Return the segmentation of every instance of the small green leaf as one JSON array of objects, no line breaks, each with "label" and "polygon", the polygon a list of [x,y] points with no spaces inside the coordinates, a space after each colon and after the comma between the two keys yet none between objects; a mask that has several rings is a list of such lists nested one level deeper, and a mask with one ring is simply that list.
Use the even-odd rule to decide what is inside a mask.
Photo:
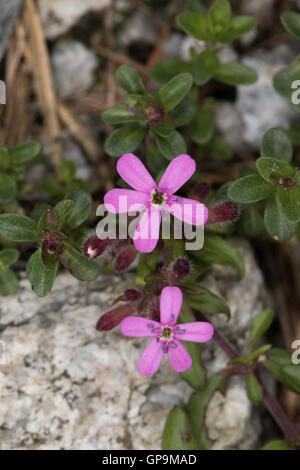
[{"label": "small green leaf", "polygon": [[219,66],[219,61],[216,55],[213,51],[204,51],[198,55],[194,63],[194,75],[195,81],[197,85],[202,85],[208,82],[214,75],[216,73]]},{"label": "small green leaf", "polygon": [[283,25],[289,33],[296,37],[298,39],[300,39],[300,13],[291,11],[288,11],[283,13],[280,17],[281,21]]},{"label": "small green leaf", "polygon": [[161,153],[166,159],[171,160],[178,155],[186,153],[187,150],[185,141],[180,132],[174,131],[170,137],[166,138],[156,135],[155,140],[158,148]]},{"label": "small green leaf", "polygon": [[262,401],[263,397],[263,391],[261,386],[254,375],[248,375],[246,378],[246,389],[249,400],[255,405],[259,405]]},{"label": "small green leaf", "polygon": [[254,344],[268,329],[271,325],[273,321],[275,315],[275,311],[273,309],[269,308],[262,311],[254,317],[254,318],[251,325],[250,331],[250,335],[249,339],[250,343]]},{"label": "small green leaf", "polygon": [[172,114],[174,119],[174,123],[175,127],[180,127],[188,124],[194,117],[196,113],[196,106],[194,102],[190,99],[186,97],[172,110]]},{"label": "small green leaf", "polygon": [[63,246],[63,250],[59,257],[62,263],[74,277],[82,281],[86,281],[86,282],[95,280],[99,276],[100,270],[99,265],[94,261],[88,258],[79,252],[75,249],[68,243],[64,241]]},{"label": "small green leaf", "polygon": [[263,137],[261,147],[261,157],[267,157],[272,158],[283,161],[289,163],[292,158],[293,150],[291,141],[287,134],[283,131],[279,129],[273,128],[268,131]]},{"label": "small green leaf", "polygon": [[27,141],[27,142],[12,148],[9,151],[12,166],[16,165],[20,165],[30,160],[36,156],[37,156],[40,151],[41,147],[41,145],[37,142],[31,141]]},{"label": "small green leaf", "polygon": [[76,167],[75,163],[71,160],[63,160],[59,170],[59,175],[62,180],[67,183],[72,182],[73,178],[74,179],[76,172]]},{"label": "small green leaf", "polygon": [[278,201],[285,216],[290,223],[296,223],[300,221],[300,185],[295,185],[287,189],[283,186],[278,187]]},{"label": "small green leaf", "polygon": [[227,161],[233,158],[233,146],[222,137],[218,136],[214,136],[210,141],[207,147],[207,150],[212,157],[216,160],[221,161]]},{"label": "small green leaf", "polygon": [[192,432],[188,417],[185,411],[180,408],[177,405],[170,413],[165,424],[162,437],[162,450],[196,450],[197,448]]},{"label": "small green leaf", "polygon": [[256,206],[248,206],[244,213],[243,212],[242,227],[244,232],[247,236],[248,237],[254,237],[259,235],[263,232],[264,228],[264,221],[262,216],[259,210]]},{"label": "small green leaf", "polygon": [[3,173],[0,173],[0,204],[6,204],[12,201],[16,198],[17,194],[17,186],[13,178],[7,174]]},{"label": "small green leaf", "polygon": [[245,15],[240,15],[242,16],[236,16],[231,19],[229,30],[228,32],[230,36],[230,42],[246,33],[257,27],[257,21],[254,17]]},{"label": "small green leaf", "polygon": [[158,91],[157,96],[159,101],[162,105],[165,111],[168,112],[177,106],[187,94],[192,86],[193,80],[191,74],[187,73],[181,73],[174,77],[169,81]]},{"label": "small green leaf", "polygon": [[29,217],[37,222],[41,219],[40,218],[42,215],[46,210],[46,209],[51,208],[50,204],[42,202],[43,203],[36,203]]},{"label": "small green leaf", "polygon": [[235,86],[238,85],[247,85],[255,83],[257,80],[258,76],[255,70],[245,65],[240,63],[231,62],[229,63],[224,63],[220,65],[218,69],[214,75],[214,79],[227,84]]},{"label": "small green leaf", "polygon": [[205,7],[200,0],[186,0],[186,9],[190,11],[199,13],[203,15],[206,15],[206,9]]},{"label": "small green leaf", "polygon": [[19,283],[18,279],[16,275],[11,269],[7,269],[6,271],[0,272],[0,294],[5,295],[12,295],[16,293],[18,291],[19,287]]},{"label": "small green leaf", "polygon": [[0,214],[0,234],[5,238],[10,241],[17,242],[33,242],[37,241],[36,234],[37,223],[33,220],[28,217],[16,214]]},{"label": "small green leaf", "polygon": [[134,123],[140,122],[144,119],[142,117],[136,114],[132,111],[128,109],[124,106],[114,106],[104,111],[101,115],[102,120],[106,123],[113,125],[129,124]]},{"label": "small green leaf", "polygon": [[8,268],[18,260],[19,256],[19,251],[15,249],[11,248],[7,248],[0,251],[0,272],[7,270]]},{"label": "small green leaf", "polygon": [[274,87],[278,93],[287,98],[295,111],[300,112],[300,104],[296,102],[299,97],[299,88],[295,89],[293,85],[295,81],[299,80],[300,68],[300,56],[298,55],[292,62],[289,66],[281,70],[274,76],[273,81]]},{"label": "small green leaf", "polygon": [[[59,202],[54,208],[54,209],[57,214],[59,218],[60,226],[62,226],[66,218],[74,208],[74,201],[68,198],[64,200]],[[87,199],[85,204],[87,208],[91,205],[87,203]]]},{"label": "small green leaf", "polygon": [[155,134],[159,135],[163,137],[168,137],[173,133],[174,129],[174,121],[171,115],[166,115],[164,118],[162,123],[151,123],[150,126],[150,130]]},{"label": "small green leaf", "polygon": [[[257,169],[259,173],[266,181],[270,182],[278,182],[279,176],[284,176],[288,178],[292,178],[295,176],[296,170],[287,163],[281,160],[276,160],[278,159],[272,158],[260,157],[256,163]],[[277,181],[274,181],[273,177],[277,177]]]},{"label": "small green leaf", "polygon": [[289,388],[295,392],[295,393],[300,394],[300,380],[299,365],[289,364],[285,365],[281,368],[281,374],[283,383]]},{"label": "small green leaf", "polygon": [[300,382],[299,365],[292,364],[292,359],[291,355],[288,351],[278,348],[274,348],[269,351],[268,356],[268,360],[263,363],[271,372],[274,376],[278,379],[287,387],[296,393],[300,395]]},{"label": "small green leaf", "polygon": [[120,128],[116,130],[110,135],[105,144],[105,150],[110,156],[117,157],[129,152],[133,152],[142,142],[146,132],[145,128],[139,125],[128,125]]},{"label": "small green leaf", "polygon": [[194,37],[199,40],[208,41],[212,39],[212,36],[208,29],[208,26],[206,17],[198,13],[190,11],[183,11],[177,15],[176,20],[177,24],[185,33]]},{"label": "small green leaf", "polygon": [[142,95],[146,92],[143,84],[139,74],[137,70],[123,63],[117,70],[116,75],[116,79],[121,88],[123,88],[127,93],[132,94]]},{"label": "small green leaf", "polygon": [[273,187],[264,180],[261,176],[257,175],[250,175],[241,178],[230,185],[228,192],[228,196],[234,201],[238,203],[247,204],[253,203],[269,197],[273,190]]},{"label": "small green leaf", "polygon": [[27,264],[26,270],[27,276],[32,285],[34,291],[39,297],[43,297],[49,293],[54,283],[57,273],[59,264],[58,261],[52,264],[44,264],[42,257],[42,251],[40,247],[36,252],[32,255]]},{"label": "small green leaf", "polygon": [[188,131],[193,141],[199,145],[202,145],[208,142],[212,138],[214,130],[214,121],[212,113],[210,111],[203,109],[199,109],[194,119],[189,123],[188,127]]},{"label": "small green leaf", "polygon": [[207,313],[224,314],[230,317],[230,310],[228,306],[225,301],[218,296],[214,294],[196,281],[188,281],[184,283],[185,289],[184,293],[184,297],[190,307],[196,310]]},{"label": "small green leaf", "polygon": [[6,169],[9,167],[10,161],[9,151],[4,147],[1,147],[0,145],[0,166],[2,169]]},{"label": "small green leaf", "polygon": [[268,201],[265,209],[264,218],[265,223],[267,230],[271,237],[279,241],[286,241],[290,239],[295,233],[296,229],[296,224],[293,224],[287,220],[279,200],[278,194],[274,194]]},{"label": "small green leaf", "polygon": [[261,450],[293,450],[282,440],[273,440],[264,445]]},{"label": "small green leaf", "polygon": [[231,15],[231,8],[230,4],[228,0],[215,0],[210,8],[208,13],[208,17],[211,21],[213,25],[215,30],[218,31],[227,27],[229,23]]},{"label": "small green leaf", "polygon": [[74,205],[70,208],[70,203],[71,202],[66,202],[65,207],[59,206],[59,210],[62,213],[67,210],[68,206],[70,209],[65,219],[65,223],[69,228],[73,229],[81,225],[89,216],[91,211],[92,205],[92,200],[90,195],[84,191],[78,190],[66,195],[64,201],[73,201]]},{"label": "small green leaf", "polygon": [[191,63],[181,61],[177,60],[166,60],[166,61],[156,64],[151,70],[149,75],[151,80],[163,83],[165,83],[172,79],[175,76],[181,73],[192,73],[193,67]]}]

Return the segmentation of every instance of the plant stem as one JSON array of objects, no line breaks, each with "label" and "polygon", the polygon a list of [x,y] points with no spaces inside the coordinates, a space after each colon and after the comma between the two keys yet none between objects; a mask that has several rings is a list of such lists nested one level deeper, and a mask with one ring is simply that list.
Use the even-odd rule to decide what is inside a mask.
[{"label": "plant stem", "polygon": [[[259,374],[258,370],[256,365],[254,373],[262,388],[263,392],[263,401],[266,407],[282,431],[288,441],[293,441],[296,439],[298,432],[297,427],[292,424],[289,420],[278,401],[273,397],[264,384]],[[213,338],[230,359],[233,359],[238,356],[238,354],[232,345],[215,329]],[[197,311],[193,310],[194,313],[197,319],[201,321],[208,321],[206,317],[201,313]],[[240,375],[243,375],[242,370]]]}]

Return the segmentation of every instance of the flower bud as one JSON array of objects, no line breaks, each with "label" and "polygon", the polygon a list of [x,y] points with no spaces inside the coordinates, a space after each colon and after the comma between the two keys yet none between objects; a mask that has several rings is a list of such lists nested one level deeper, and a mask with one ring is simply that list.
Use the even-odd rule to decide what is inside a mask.
[{"label": "flower bud", "polygon": [[55,210],[51,208],[48,208],[46,211],[46,227],[58,227],[59,223],[59,219],[57,214]]},{"label": "flower bud", "polygon": [[164,110],[160,108],[156,105],[152,104],[148,104],[145,109],[144,112],[146,119],[151,123],[156,123],[160,124],[163,121],[165,114]]},{"label": "flower bud", "polygon": [[51,261],[56,261],[58,255],[60,250],[62,240],[60,234],[56,232],[44,232],[43,234],[42,251],[42,257],[45,263],[47,263]]},{"label": "flower bud", "polygon": [[129,302],[135,302],[139,299],[141,294],[140,293],[138,290],[134,289],[127,289],[124,293],[124,299]]},{"label": "flower bud", "polygon": [[206,224],[208,225],[226,223],[235,222],[238,218],[238,210],[237,205],[230,201],[226,201],[209,209],[209,214],[208,219]]},{"label": "flower bud", "polygon": [[160,297],[158,296],[152,296],[147,306],[145,317],[155,321],[160,321]]},{"label": "flower bud", "polygon": [[131,303],[117,307],[108,312],[101,316],[97,322],[96,327],[97,331],[108,331],[112,329],[116,326],[119,325],[122,320],[126,317],[131,315],[135,312],[137,308],[135,304]]},{"label": "flower bud", "polygon": [[85,241],[83,248],[84,255],[90,258],[96,258],[101,255],[103,254],[106,249],[110,244],[110,240],[107,238],[102,240],[95,234],[91,236]]},{"label": "flower bud", "polygon": [[120,252],[117,256],[115,263],[115,270],[118,271],[123,271],[129,268],[129,267],[137,256],[137,251],[133,246],[129,246],[129,247]]},{"label": "flower bud", "polygon": [[182,281],[190,275],[192,270],[192,265],[190,261],[186,258],[179,257],[171,264],[169,276],[171,284],[177,284],[177,283]]}]

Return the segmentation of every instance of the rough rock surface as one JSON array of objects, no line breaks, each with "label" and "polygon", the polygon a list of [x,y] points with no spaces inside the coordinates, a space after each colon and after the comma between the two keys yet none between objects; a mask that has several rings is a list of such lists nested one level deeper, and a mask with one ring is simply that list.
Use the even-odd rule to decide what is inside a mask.
[{"label": "rough rock surface", "polygon": [[12,32],[15,21],[20,10],[22,4],[22,0],[0,0],[0,61],[3,56],[7,46],[9,38]]},{"label": "rough rock surface", "polygon": [[[97,281],[87,284],[79,282],[66,273],[58,275],[52,294],[39,300],[31,290],[27,280],[21,280],[21,289],[17,295],[0,299],[0,309],[2,313],[0,343],[0,444],[2,449],[158,449],[161,445],[161,434],[167,414],[174,405],[186,402],[191,392],[190,388],[171,368],[165,359],[157,375],[151,378],[140,376],[136,369],[136,361],[148,340],[142,339],[131,340],[121,336],[118,328],[111,332],[99,333],[94,328],[99,315],[108,310],[113,300],[127,287],[133,284],[133,275],[99,277]],[[265,305],[266,292],[261,275],[249,246],[244,242],[236,242],[246,261],[246,276],[241,282],[237,281],[231,268],[218,266],[205,278],[205,284],[214,291],[225,296],[232,309],[232,318],[228,323],[223,316],[212,318],[215,323],[243,348],[247,329],[254,315]],[[247,398],[241,381],[231,380],[225,399],[215,395],[206,417],[209,434],[216,440],[214,446],[218,448],[250,448],[254,446],[260,430],[257,418]],[[205,362],[212,373],[225,365],[225,359],[216,345],[212,342],[205,346]]]},{"label": "rough rock surface", "polygon": [[42,21],[45,34],[47,38],[52,39],[67,32],[72,26],[76,24],[83,15],[91,11],[101,11],[111,4],[111,0],[38,0],[38,6]]},{"label": "rough rock surface", "polygon": [[71,41],[64,41],[55,45],[51,58],[55,87],[59,95],[64,99],[75,98],[85,93],[92,84],[94,79],[94,73],[97,66],[97,60],[96,56],[93,52],[86,48],[84,44],[78,41],[73,40]]}]

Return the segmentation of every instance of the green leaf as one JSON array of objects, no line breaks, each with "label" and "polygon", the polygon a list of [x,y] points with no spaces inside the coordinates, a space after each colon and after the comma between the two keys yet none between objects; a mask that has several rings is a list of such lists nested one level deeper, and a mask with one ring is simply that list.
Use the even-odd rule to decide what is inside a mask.
[{"label": "green leaf", "polygon": [[[54,209],[57,214],[59,218],[61,228],[67,216],[70,215],[71,210],[74,209],[74,201],[68,198],[64,200],[59,202],[54,208]],[[86,204],[87,206],[87,202],[86,200]]]},{"label": "green leaf", "polygon": [[132,111],[128,109],[124,106],[114,106],[104,111],[101,115],[102,120],[106,123],[113,125],[129,124],[134,123],[140,122],[144,119],[142,117],[136,114]]},{"label": "green leaf", "polygon": [[155,134],[159,135],[163,137],[168,137],[173,133],[174,129],[174,123],[173,119],[171,115],[166,115],[164,118],[162,123],[151,123],[150,126],[150,130]]},{"label": "green leaf", "polygon": [[37,142],[31,141],[27,141],[27,142],[12,148],[9,151],[12,166],[16,165],[20,165],[30,160],[36,156],[37,156],[40,151],[41,147],[41,145]]},{"label": "green leaf", "polygon": [[28,217],[16,214],[0,214],[0,234],[5,238],[10,241],[17,242],[36,242],[36,233],[37,223],[33,220]]},{"label": "green leaf", "polygon": [[202,145],[208,142],[212,138],[214,130],[214,121],[212,113],[208,110],[202,109],[203,110],[198,110],[196,115],[194,119],[189,123],[188,127],[188,131],[193,141],[199,145]]},{"label": "green leaf", "polygon": [[221,374],[210,377],[207,382],[205,389],[197,392],[192,395],[188,404],[188,414],[191,422],[192,430],[196,440],[197,446],[200,450],[204,450],[209,448],[212,443],[209,439],[206,429],[205,424],[205,413],[208,405],[210,401],[213,397],[216,392],[219,391],[223,394],[225,387],[225,383],[224,378]]},{"label": "green leaf", "polygon": [[262,401],[263,397],[263,391],[261,386],[254,375],[248,375],[246,378],[246,389],[249,400],[255,405],[259,405]]},{"label": "green leaf", "polygon": [[217,71],[214,75],[214,79],[227,84],[235,86],[238,85],[247,85],[252,84],[257,81],[258,76],[255,70],[245,65],[240,63],[231,62],[229,63],[224,63],[220,65]]},{"label": "green leaf", "polygon": [[32,285],[34,291],[39,297],[43,297],[49,293],[54,283],[57,273],[59,264],[58,261],[52,264],[44,264],[42,257],[42,251],[40,247],[30,258],[27,264],[26,270],[27,276]]},{"label": "green leaf", "polygon": [[249,206],[243,214],[242,227],[244,232],[247,236],[248,237],[254,237],[260,235],[264,229],[264,221],[262,216],[259,210],[256,206]]},{"label": "green leaf", "polygon": [[197,85],[202,85],[208,82],[216,73],[219,66],[219,61],[217,55],[212,51],[204,51],[198,55],[194,63],[194,75],[195,81]]},{"label": "green leaf", "polygon": [[197,259],[204,263],[212,264],[213,263],[225,265],[231,265],[235,269],[238,279],[242,279],[244,275],[245,271],[244,263],[242,258],[239,254],[235,247],[234,247],[223,238],[214,234],[206,233],[204,241],[204,249],[197,251],[194,253]]},{"label": "green leaf", "polygon": [[135,69],[125,64],[120,66],[117,70],[116,75],[116,79],[121,88],[123,88],[127,93],[132,94],[142,95],[146,92],[143,84],[139,74],[136,69]]},{"label": "green leaf", "polygon": [[59,175],[62,180],[67,183],[72,182],[73,178],[74,179],[76,172],[76,167],[75,163],[71,160],[63,160],[59,170]]},{"label": "green leaf", "polygon": [[[271,182],[278,182],[280,176],[284,176],[288,178],[292,178],[295,176],[296,170],[287,163],[277,159],[273,158],[260,157],[256,163],[257,169],[259,173],[266,181]],[[273,178],[277,176],[277,181]]]},{"label": "green leaf", "polygon": [[174,123],[175,127],[180,127],[188,124],[194,117],[196,113],[196,106],[194,102],[190,99],[186,97],[173,109],[172,114],[174,119]]},{"label": "green leaf", "polygon": [[64,241],[63,246],[63,250],[59,257],[61,262],[70,273],[76,278],[82,281],[91,281],[95,280],[99,276],[100,270],[99,265],[94,261],[88,258],[79,252],[75,249],[68,243]]},{"label": "green leaf", "polygon": [[7,174],[5,173],[0,173],[0,204],[6,204],[12,201],[16,198],[17,194],[17,186],[13,178]]},{"label": "green leaf", "polygon": [[232,40],[239,37],[257,27],[257,21],[254,17],[245,15],[240,15],[242,16],[236,16],[231,19],[230,25],[230,29],[231,38]]},{"label": "green leaf", "polygon": [[300,382],[299,365],[292,364],[292,360],[291,355],[288,351],[278,348],[274,348],[269,351],[268,356],[268,360],[264,362],[265,367],[278,379],[287,387],[296,393],[300,395]]},{"label": "green leaf", "polygon": [[148,144],[146,148],[146,165],[150,172],[154,175],[158,175],[165,167],[165,160],[158,150],[156,145],[154,144]]},{"label": "green leaf", "polygon": [[287,189],[283,186],[278,187],[278,201],[285,216],[290,223],[296,223],[300,221],[300,185],[295,185]]},{"label": "green leaf", "polygon": [[5,295],[12,295],[16,293],[18,291],[19,287],[19,283],[18,279],[16,275],[11,269],[7,269],[6,271],[0,272],[0,294]]},{"label": "green leaf", "polygon": [[207,150],[212,157],[216,160],[223,161],[227,161],[233,158],[233,149],[232,145],[223,138],[219,136],[214,136],[211,140],[208,145]]},{"label": "green leaf", "polygon": [[106,141],[105,145],[105,149],[107,153],[111,156],[118,157],[124,154],[124,153],[133,152],[142,142],[146,132],[145,128],[139,125],[128,125],[114,131],[109,137]]},{"label": "green leaf", "polygon": [[265,333],[271,325],[273,321],[275,315],[275,311],[273,309],[269,308],[262,311],[254,317],[254,318],[251,325],[250,331],[250,335],[249,340],[252,345]]},{"label": "green leaf", "polygon": [[180,132],[174,131],[170,137],[166,138],[156,135],[155,138],[156,143],[159,150],[166,159],[171,160],[177,155],[186,153],[187,150],[185,141]]},{"label": "green leaf", "polygon": [[206,17],[198,13],[190,11],[183,11],[177,15],[176,20],[177,24],[185,33],[194,37],[197,39],[205,41],[212,39],[212,36],[208,29],[207,21]]},{"label": "green leaf", "polygon": [[300,380],[299,365],[289,364],[285,365],[281,368],[281,375],[283,383],[290,389],[294,391],[295,393],[300,394]]},{"label": "green leaf", "polygon": [[234,201],[238,203],[247,204],[253,203],[269,197],[273,190],[273,187],[264,180],[261,176],[257,175],[250,175],[242,178],[238,180],[231,184],[228,190],[228,196]]},{"label": "green leaf", "polygon": [[299,87],[297,90],[292,84],[299,79],[300,69],[300,56],[297,56],[292,62],[289,66],[280,71],[274,76],[273,81],[274,86],[277,92],[288,99],[292,106],[295,111],[300,112],[300,104],[296,102],[299,98]]},{"label": "green leaf", "polygon": [[293,450],[282,440],[273,440],[264,445],[261,450]]},{"label": "green leaf", "polygon": [[169,413],[163,432],[162,439],[162,450],[196,450],[197,448],[192,432],[187,413],[177,406]]},{"label": "green leaf", "polygon": [[46,210],[46,209],[51,208],[50,204],[42,202],[43,203],[36,203],[29,217],[37,222],[41,219],[40,218],[42,215]]},{"label": "green leaf", "polygon": [[1,168],[6,169],[9,167],[10,161],[9,151],[4,147],[1,147],[0,145],[0,166]]},{"label": "green leaf", "polygon": [[171,79],[178,74],[183,73],[192,73],[193,67],[191,63],[177,60],[166,60],[166,61],[156,64],[151,70],[149,75],[151,80],[156,81],[163,83],[167,82]]},{"label": "green leaf", "polygon": [[210,8],[208,13],[208,17],[211,21],[214,27],[214,30],[217,32],[227,27],[229,23],[231,15],[231,8],[230,4],[228,0],[215,0]]},{"label": "green leaf", "polygon": [[224,314],[230,317],[230,310],[228,306],[225,301],[218,296],[214,294],[196,281],[188,281],[184,283],[185,288],[184,291],[184,297],[190,307],[196,310],[207,313]]},{"label": "green leaf", "polygon": [[174,77],[169,81],[158,91],[157,96],[159,101],[162,105],[165,111],[169,112],[179,104],[187,94],[191,88],[193,81],[191,74],[187,73],[180,73]]},{"label": "green leaf", "polygon": [[15,249],[11,248],[7,248],[0,251],[0,272],[4,271],[6,270],[18,260],[19,256],[19,251]]},{"label": "green leaf", "polygon": [[300,39],[300,13],[291,11],[288,11],[283,13],[280,17],[281,21],[283,25],[289,33],[296,37],[298,39]]},{"label": "green leaf", "polygon": [[62,214],[69,206],[69,212],[65,219],[65,223],[69,228],[73,229],[81,225],[89,216],[91,211],[92,205],[92,200],[90,195],[84,191],[78,190],[66,195],[64,199],[66,201],[73,201],[74,205],[73,204],[72,208],[70,202],[66,202],[65,206],[59,206],[59,210]]},{"label": "green leaf", "polygon": [[268,201],[265,209],[264,218],[265,224],[268,232],[270,236],[279,241],[286,241],[290,239],[294,234],[296,230],[296,224],[293,224],[288,221],[285,215],[279,200],[278,194],[274,194]]},{"label": "green leaf", "polygon": [[273,128],[268,131],[263,137],[261,147],[261,157],[267,157],[272,158],[283,161],[289,163],[292,158],[293,150],[291,141],[287,134],[283,131],[279,129]]}]

